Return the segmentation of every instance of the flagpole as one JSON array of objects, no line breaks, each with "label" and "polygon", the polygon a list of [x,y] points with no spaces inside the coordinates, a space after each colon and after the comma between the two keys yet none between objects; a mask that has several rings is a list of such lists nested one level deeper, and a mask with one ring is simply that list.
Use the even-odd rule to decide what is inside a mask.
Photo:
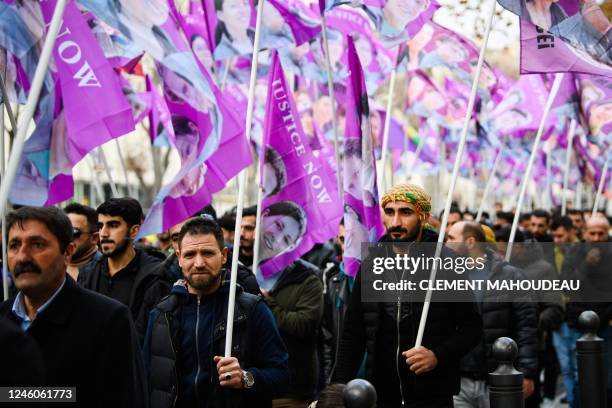
[{"label": "flagpole", "polygon": [[379,178],[379,188],[382,191],[386,191],[387,186],[385,182],[388,143],[389,131],[390,133],[391,116],[396,80],[396,68],[394,67],[391,73],[386,110],[386,112],[382,144]]},{"label": "flagpole", "polygon": [[[105,201],[105,197],[103,189],[99,179],[97,171],[95,168],[95,163],[92,157],[93,156],[89,156],[89,160],[88,162],[92,178],[91,181],[94,187],[98,197],[100,199],[100,203]],[[93,207],[93,202],[92,205]]]},{"label": "flagpole", "polygon": [[[259,180],[257,185],[257,189],[258,193],[257,196],[256,219],[255,232],[253,250],[253,259],[252,270],[257,277],[258,273],[257,267],[259,262],[260,231],[261,229],[261,217],[263,196],[263,192],[262,183],[265,178],[265,166],[261,166],[262,170],[258,172],[259,176]],[[263,151],[263,145],[262,148]]]},{"label": "flagpole", "polygon": [[[486,30],[481,48],[478,62],[468,104],[463,127],[454,166],[442,220],[435,253],[435,259],[439,258],[444,243],[444,239],[454,191],[465,146],[470,122],[472,114],[485,55],[496,7],[497,0],[490,0],[491,8],[487,21]],[[424,303],[415,344],[415,348],[421,346],[432,296],[431,284],[429,284]],[[437,263],[435,261],[429,279],[430,282],[436,281]]]},{"label": "flagpole", "polygon": [[226,84],[229,72],[229,70],[233,57],[230,57],[225,60],[224,68],[220,86],[220,91],[224,91]]},{"label": "flagpole", "polygon": [[[232,350],[233,327],[238,261],[240,239],[240,235],[244,202],[244,195],[247,169],[243,169],[239,175],[239,187],[233,247],[231,269],[230,288],[228,304],[227,325],[224,356],[230,358]],[[263,11],[264,0],[259,0],[257,10],[252,62],[251,67],[247,107],[246,118],[246,130],[245,128],[247,142],[250,143],[251,137],[253,113],[253,109],[255,100],[255,90],[257,75],[257,71],[261,28],[261,23]]]},{"label": "flagpole", "polygon": [[343,202],[343,190],[341,176],[340,158],[338,140],[338,132],[336,114],[336,103],[333,78],[333,74],[329,49],[327,27],[324,13],[322,11],[321,15],[322,33],[325,53],[325,57],[327,69],[327,74],[328,90],[331,101],[332,111],[332,122],[334,137],[334,145],[336,168],[337,184],[340,202]]},{"label": "flagpole", "polygon": [[20,116],[20,125],[17,129],[15,138],[9,159],[4,179],[0,186],[0,214],[4,214],[7,207],[9,195],[16,176],[19,164],[22,157],[23,150],[30,122],[36,110],[43,83],[45,79],[48,66],[52,53],[54,44],[59,30],[67,0],[58,0],[53,15],[34,75],[25,107],[23,112]]},{"label": "flagpole", "polygon": [[593,218],[596,216],[601,198],[603,191],[604,185],[607,178],[607,174],[609,161],[610,160],[606,159],[602,172],[597,192],[595,198],[591,216]]},{"label": "flagpole", "polygon": [[117,149],[118,155],[124,178],[127,194],[130,195],[130,190],[129,185],[128,174],[127,169],[125,165],[124,158],[121,147],[118,141],[115,137],[114,141]]},{"label": "flagpole", "polygon": [[[0,76],[0,91],[2,99],[4,101],[3,105],[5,106],[7,115],[12,128],[14,133],[17,131],[17,125],[14,113],[13,113],[11,105],[8,99],[8,94],[5,83],[6,77],[6,71],[4,77]],[[4,158],[2,158],[3,162],[3,166],[5,165]],[[4,120],[4,117],[1,119]],[[1,127],[4,129],[4,126]],[[4,172],[4,166],[3,169]]]},{"label": "flagpole", "polygon": [[[6,251],[6,218],[5,213],[2,213],[2,222],[1,229],[2,237],[1,241],[2,259],[2,273],[3,295],[3,300],[7,300],[9,296],[8,289],[9,284]],[[5,169],[5,138],[4,115],[4,107],[8,102],[5,91],[3,94],[3,103],[0,103],[0,178],[4,179]],[[0,82],[2,82],[2,88],[4,89],[3,79],[0,77]]]},{"label": "flagpole", "polygon": [[494,162],[493,167],[489,175],[483,194],[478,211],[476,217],[475,221],[480,223],[484,209],[487,200],[497,171],[504,151],[504,146],[502,146],[498,152]]},{"label": "flagpole", "polygon": [[110,168],[107,161],[103,148],[100,146],[99,150],[99,154],[105,169],[105,172],[109,181],[109,183],[113,197],[117,198],[120,197],[117,187],[115,183],[111,174]]},{"label": "flagpole", "polygon": [[545,183],[546,187],[546,208],[549,213],[553,205],[552,202],[553,199],[552,194],[551,171],[550,157],[550,153],[545,153],[545,157],[546,161],[545,165],[546,175],[546,179]]},{"label": "flagpole", "polygon": [[570,125],[568,136],[568,145],[566,151],[566,156],[564,174],[563,184],[562,207],[561,214],[565,217],[567,210],[567,196],[569,180],[569,176],[571,157],[572,150],[573,144],[573,139],[575,135],[576,127],[577,123],[576,119],[572,119]]},{"label": "flagpole", "polygon": [[564,76],[564,73],[556,73],[554,81],[551,90],[549,94],[536,136],[526,170],[524,176],[522,185],[519,193],[518,200],[507,247],[505,259],[509,261],[511,256],[513,244],[517,229],[525,195],[530,178],[534,162],[538,151],[541,138],[543,134],[547,118],[551,109],[552,105],[560,86]]}]

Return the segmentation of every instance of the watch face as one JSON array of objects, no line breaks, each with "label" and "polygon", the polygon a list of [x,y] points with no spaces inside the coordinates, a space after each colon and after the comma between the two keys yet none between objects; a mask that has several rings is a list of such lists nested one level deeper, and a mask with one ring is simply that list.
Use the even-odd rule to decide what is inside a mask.
[{"label": "watch face", "polygon": [[247,371],[243,371],[243,382],[245,387],[247,388],[251,388],[254,384],[254,379],[253,374]]}]

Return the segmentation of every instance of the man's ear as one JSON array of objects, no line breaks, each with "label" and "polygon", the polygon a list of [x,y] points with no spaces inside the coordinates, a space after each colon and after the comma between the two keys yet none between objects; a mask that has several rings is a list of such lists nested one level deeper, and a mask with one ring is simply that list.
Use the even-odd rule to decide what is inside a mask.
[{"label": "man's ear", "polygon": [[74,242],[70,242],[66,248],[64,252],[64,258],[67,264],[70,260],[76,248],[76,244]]},{"label": "man's ear", "polygon": [[476,241],[474,237],[468,237],[466,240],[467,247],[470,249],[473,249],[475,247],[476,243]]},{"label": "man's ear", "polygon": [[130,227],[129,234],[130,238],[132,238],[132,239],[136,237],[140,229],[141,225],[137,224],[138,225],[132,225],[134,226]]},{"label": "man's ear", "polygon": [[91,241],[93,245],[97,245],[98,244],[100,240],[100,236],[99,231],[91,234]]},{"label": "man's ear", "polygon": [[221,252],[222,252],[223,258],[223,264],[225,264],[227,262],[228,248],[224,246]]}]

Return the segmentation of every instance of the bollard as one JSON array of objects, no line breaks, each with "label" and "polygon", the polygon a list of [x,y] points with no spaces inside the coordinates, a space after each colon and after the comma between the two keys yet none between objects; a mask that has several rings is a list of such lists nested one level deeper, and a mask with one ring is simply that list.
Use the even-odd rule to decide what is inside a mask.
[{"label": "bollard", "polygon": [[601,408],[607,406],[607,376],[605,358],[605,343],[603,339],[597,336],[600,322],[599,316],[594,311],[583,311],[579,317],[578,322],[578,327],[585,334],[576,341],[578,376],[579,399],[581,408]]},{"label": "bollard", "polygon": [[523,388],[523,374],[514,368],[513,363],[517,356],[518,350],[516,343],[511,338],[505,337],[501,337],[496,340],[492,347],[492,354],[498,365],[497,369],[488,375],[490,408],[524,408]]},{"label": "bollard", "polygon": [[347,383],[343,393],[345,407],[350,408],[372,408],[376,407],[377,397],[376,391],[372,384],[365,380],[361,379],[355,379]]}]

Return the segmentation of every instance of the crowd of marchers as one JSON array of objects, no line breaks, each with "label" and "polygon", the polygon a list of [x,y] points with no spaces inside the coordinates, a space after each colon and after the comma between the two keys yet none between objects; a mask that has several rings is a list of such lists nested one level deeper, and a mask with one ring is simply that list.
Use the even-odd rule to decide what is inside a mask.
[{"label": "crowd of marchers", "polygon": [[[424,304],[399,293],[395,302],[362,302],[362,283],[372,272],[364,268],[353,278],[344,271],[343,254],[352,232],[340,222],[335,239],[317,245],[268,280],[258,280],[252,269],[256,226],[256,207],[245,208],[242,213],[233,321],[227,322],[236,210],[231,210],[219,217],[211,205],[157,237],[155,244],[138,238],[144,210],[133,198],[112,198],[94,209],[74,202],[62,209],[22,207],[6,215],[6,241],[10,299],[0,304],[0,386],[76,387],[76,401],[71,407],[179,407],[343,407],[343,385],[355,378],[365,378],[377,389],[377,407],[440,408],[489,407],[488,373],[497,367],[490,349],[497,337],[511,337],[519,347],[515,367],[524,374],[523,391],[526,407],[544,407],[563,391],[555,388],[561,375],[565,398],[572,408],[577,406],[576,341],[580,335],[576,319],[584,310],[594,310],[600,316],[600,337],[612,348],[612,303],[594,303],[550,292],[506,302],[492,302],[484,292],[474,291],[469,302],[431,302],[421,344],[415,347]],[[504,260],[514,214],[499,210],[475,222],[473,214],[453,206],[449,214],[442,256],[460,256],[485,259],[485,267],[465,272],[470,279],[550,279],[605,273],[612,261],[612,249],[587,243],[609,242],[610,223],[603,213],[593,217],[572,209],[567,216],[541,210],[522,215],[513,242],[530,242],[529,252],[517,244],[509,261]],[[380,198],[385,233],[379,240],[398,254],[407,248],[393,243],[438,242],[439,219],[432,214],[431,196],[419,186],[401,183]],[[612,388],[612,353],[607,353],[608,393]],[[230,349],[226,349],[226,336],[230,328],[233,334]]]}]

